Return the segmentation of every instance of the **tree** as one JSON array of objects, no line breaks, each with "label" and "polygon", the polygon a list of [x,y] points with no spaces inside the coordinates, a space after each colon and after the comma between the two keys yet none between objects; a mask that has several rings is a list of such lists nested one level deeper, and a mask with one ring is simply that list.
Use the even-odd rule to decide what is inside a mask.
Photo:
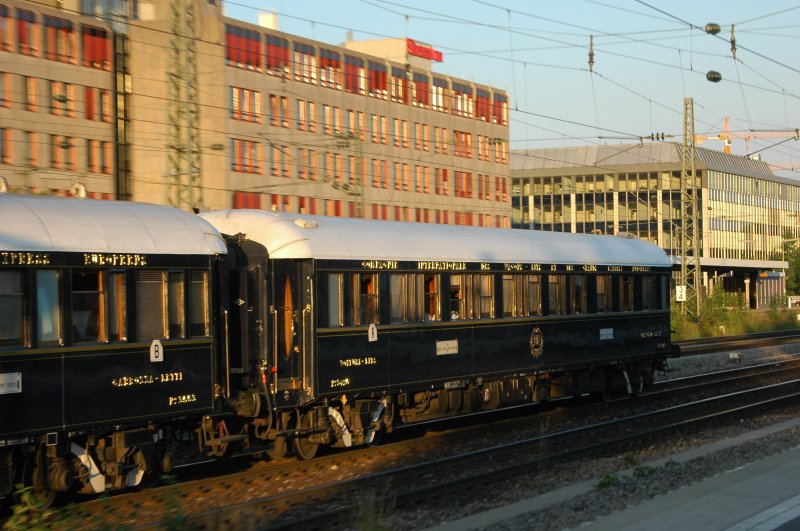
[{"label": "tree", "polygon": [[797,241],[789,241],[783,243],[784,247],[784,258],[788,263],[788,267],[786,271],[786,287],[787,295],[800,295],[800,248]]}]

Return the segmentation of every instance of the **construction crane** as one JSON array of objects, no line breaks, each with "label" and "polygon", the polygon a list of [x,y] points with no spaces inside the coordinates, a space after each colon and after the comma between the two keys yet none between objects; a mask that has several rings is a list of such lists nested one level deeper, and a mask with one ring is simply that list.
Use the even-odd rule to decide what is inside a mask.
[{"label": "construction crane", "polygon": [[707,140],[723,140],[723,153],[731,154],[731,139],[743,139],[746,143],[746,152],[749,152],[749,141],[756,138],[793,138],[796,140],[800,138],[800,129],[788,130],[756,130],[737,132],[731,132],[729,125],[729,117],[725,116],[723,126],[723,132],[715,135],[696,135],[695,140],[698,145]]}]

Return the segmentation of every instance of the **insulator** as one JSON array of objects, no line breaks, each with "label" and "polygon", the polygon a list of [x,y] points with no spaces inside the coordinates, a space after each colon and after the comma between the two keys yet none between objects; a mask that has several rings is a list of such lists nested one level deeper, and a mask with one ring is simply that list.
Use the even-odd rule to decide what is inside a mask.
[{"label": "insulator", "polygon": [[708,33],[712,35],[716,35],[716,34],[720,33],[721,29],[720,25],[716,23],[709,23],[705,25],[704,30]]},{"label": "insulator", "polygon": [[707,72],[706,77],[708,81],[716,83],[722,80],[722,76],[721,73],[712,70]]}]

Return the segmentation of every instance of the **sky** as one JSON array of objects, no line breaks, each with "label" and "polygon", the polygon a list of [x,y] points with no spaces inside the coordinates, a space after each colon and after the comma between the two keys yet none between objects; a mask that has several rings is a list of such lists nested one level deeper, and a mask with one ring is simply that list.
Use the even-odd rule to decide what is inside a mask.
[{"label": "sky", "polygon": [[[694,99],[695,134],[712,138],[722,133],[726,116],[733,134],[732,153],[739,155],[758,154],[766,162],[784,167],[775,174],[800,180],[800,145],[789,132],[800,127],[800,1],[779,0],[759,1],[747,0],[527,0],[225,0],[226,16],[256,24],[260,13],[277,13],[279,30],[330,44],[341,44],[350,30],[355,41],[407,36],[443,52],[443,63],[433,63],[433,71],[505,89],[509,92],[511,149],[631,143],[655,133],[682,143],[684,98]],[[722,150],[722,140],[702,138],[700,146]],[[705,77],[709,71],[720,72],[722,80],[713,84]],[[719,24],[720,32],[715,36],[703,30],[708,23]],[[594,53],[591,72],[589,66],[590,37]],[[731,47],[731,29],[736,43],[735,59]]]}]

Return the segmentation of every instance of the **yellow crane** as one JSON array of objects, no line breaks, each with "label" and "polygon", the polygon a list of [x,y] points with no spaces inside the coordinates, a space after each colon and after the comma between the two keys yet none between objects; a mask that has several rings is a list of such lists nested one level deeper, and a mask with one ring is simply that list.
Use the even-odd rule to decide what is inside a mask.
[{"label": "yellow crane", "polygon": [[715,135],[696,135],[695,140],[698,145],[707,140],[723,140],[723,152],[731,154],[731,139],[743,139],[746,143],[746,151],[749,152],[749,141],[756,138],[789,138],[800,139],[800,129],[788,130],[756,130],[736,132],[731,132],[729,125],[729,117],[725,116],[723,126],[723,132]]}]

